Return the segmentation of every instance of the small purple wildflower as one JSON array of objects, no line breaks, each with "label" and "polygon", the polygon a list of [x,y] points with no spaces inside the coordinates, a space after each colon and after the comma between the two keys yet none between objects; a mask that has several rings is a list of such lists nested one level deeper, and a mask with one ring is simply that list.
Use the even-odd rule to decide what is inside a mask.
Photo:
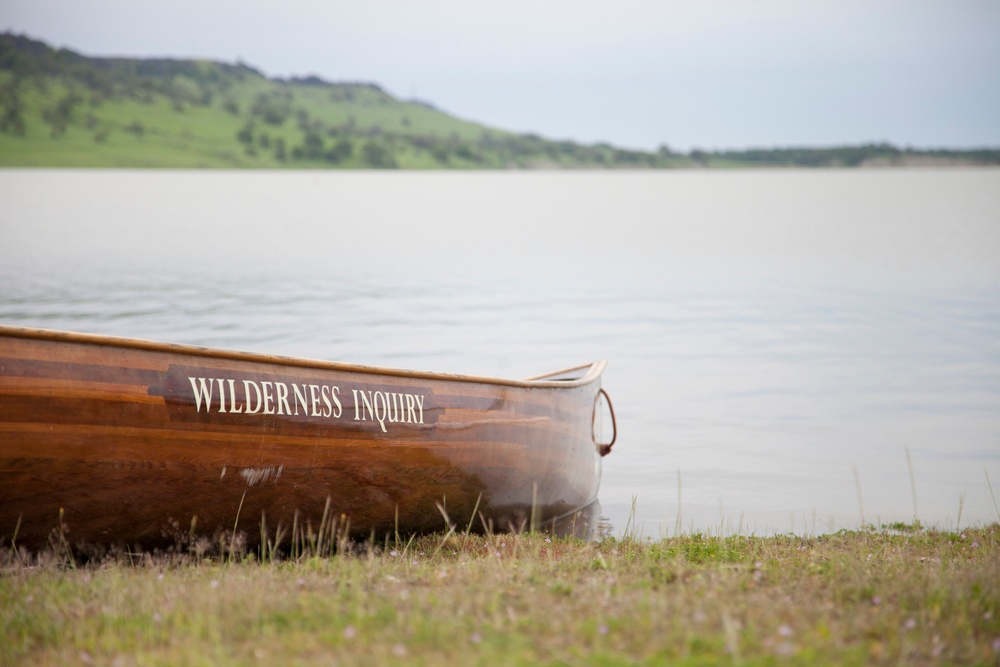
[{"label": "small purple wildflower", "polygon": [[343,632],[343,636],[348,639],[352,639],[356,636],[357,632],[356,628],[352,625],[350,625],[345,628]]},{"label": "small purple wildflower", "polygon": [[609,632],[609,627],[605,624],[601,624],[598,629],[599,634],[603,635],[607,635]]},{"label": "small purple wildflower", "polygon": [[871,599],[871,603],[872,605],[877,606],[881,604],[881,597],[876,595],[877,596],[872,597]]},{"label": "small purple wildflower", "polygon": [[917,625],[917,621],[913,618],[909,618],[904,625],[905,630],[913,630]]},{"label": "small purple wildflower", "polygon": [[791,637],[793,633],[792,628],[786,624],[781,624],[777,629],[778,634],[782,637]]},{"label": "small purple wildflower", "polygon": [[478,632],[474,632],[470,637],[470,641],[475,644],[481,643],[483,639],[481,634]]}]

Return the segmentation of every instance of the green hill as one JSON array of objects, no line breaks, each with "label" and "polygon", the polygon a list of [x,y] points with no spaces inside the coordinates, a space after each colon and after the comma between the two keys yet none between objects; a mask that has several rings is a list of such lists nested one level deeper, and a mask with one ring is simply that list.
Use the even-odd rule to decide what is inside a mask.
[{"label": "green hill", "polygon": [[887,144],[836,149],[793,149],[679,154],[662,147],[658,152],[623,150],[606,144],[588,145],[508,132],[456,118],[422,102],[396,99],[373,83],[331,83],[315,77],[270,79],[248,65],[195,60],[92,58],[19,35],[0,33],[0,166],[79,167],[126,167],[499,169],[504,168],[650,168],[704,166],[842,166],[928,162],[936,164],[1000,164],[1000,151],[903,151]]}]

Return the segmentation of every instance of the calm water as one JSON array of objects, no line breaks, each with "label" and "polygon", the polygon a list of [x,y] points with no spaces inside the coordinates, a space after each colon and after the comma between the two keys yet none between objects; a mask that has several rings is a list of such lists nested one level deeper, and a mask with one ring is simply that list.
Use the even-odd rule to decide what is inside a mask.
[{"label": "calm water", "polygon": [[620,440],[606,462],[600,502],[613,534],[625,530],[635,500],[635,520],[649,537],[678,531],[821,533],[866,522],[919,520],[945,528],[992,521],[1000,517],[988,481],[1000,496],[1000,170],[614,173],[327,173],[0,171],[0,322],[407,368],[522,377],[602,358],[609,361],[604,383],[618,412]]}]

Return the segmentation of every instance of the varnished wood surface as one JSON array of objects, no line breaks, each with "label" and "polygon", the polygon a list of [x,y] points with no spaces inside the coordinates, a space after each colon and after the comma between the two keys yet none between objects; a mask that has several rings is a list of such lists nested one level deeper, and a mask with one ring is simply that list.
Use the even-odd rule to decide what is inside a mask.
[{"label": "varnished wood surface", "polygon": [[344,514],[357,534],[403,531],[437,530],[445,526],[437,504],[445,506],[451,521],[465,525],[476,508],[499,529],[525,522],[534,508],[543,521],[578,510],[595,500],[602,468],[591,428],[603,362],[523,381],[392,370],[68,333],[0,327],[0,539],[32,547],[46,544],[62,510],[70,541],[156,545],[172,541],[176,532],[186,533],[193,521],[201,535],[232,529],[239,512],[240,528],[253,541],[263,512],[270,526],[290,526],[294,518],[317,525],[328,500],[336,516]]}]

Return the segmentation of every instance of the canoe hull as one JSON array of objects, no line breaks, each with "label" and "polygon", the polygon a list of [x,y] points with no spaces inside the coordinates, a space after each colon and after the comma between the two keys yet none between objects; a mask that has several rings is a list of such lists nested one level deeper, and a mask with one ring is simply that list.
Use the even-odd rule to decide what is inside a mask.
[{"label": "canoe hull", "polygon": [[269,526],[318,525],[324,513],[348,521],[354,534],[437,531],[446,526],[439,506],[458,524],[487,522],[498,530],[522,525],[534,516],[543,522],[580,509],[596,498],[602,462],[591,430],[603,363],[581,368],[574,379],[522,382],[398,371],[37,330],[0,328],[0,537],[32,548],[46,544],[60,521],[69,541],[94,543],[169,544],[192,530],[207,536],[236,527],[252,542],[259,537],[262,516]]}]

